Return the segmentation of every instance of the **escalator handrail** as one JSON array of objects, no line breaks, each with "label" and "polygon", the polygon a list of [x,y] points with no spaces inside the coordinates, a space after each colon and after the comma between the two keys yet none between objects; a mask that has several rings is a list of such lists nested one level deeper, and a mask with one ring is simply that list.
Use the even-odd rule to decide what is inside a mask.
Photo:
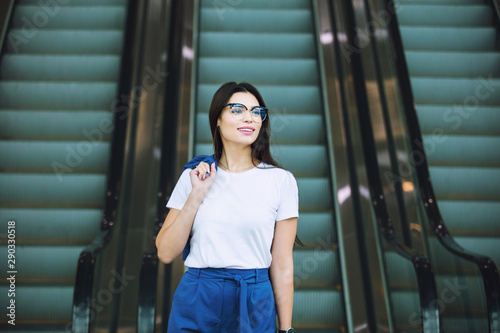
[{"label": "escalator handrail", "polygon": [[[493,16],[493,24],[496,28],[498,32],[500,29],[500,0],[490,0],[490,5],[493,11],[494,11]],[[497,32],[497,38],[495,47],[497,51],[500,47],[500,37]]]},{"label": "escalator handrail", "polygon": [[445,225],[438,207],[435,195],[431,182],[430,175],[425,153],[419,143],[423,142],[414,101],[409,73],[403,48],[396,12],[393,6],[394,4],[392,0],[385,0],[387,8],[392,8],[390,10],[392,17],[389,21],[388,28],[395,54],[394,59],[404,107],[411,148],[414,151],[420,151],[423,158],[421,163],[416,163],[414,167],[416,171],[416,177],[420,192],[422,202],[434,233],[442,245],[451,252],[460,257],[477,264],[482,276],[488,308],[490,331],[498,331],[500,328],[500,277],[496,266],[492,259],[486,256],[477,254],[467,250],[457,244],[448,230]]},{"label": "escalator handrail", "polygon": [[[167,70],[169,74],[166,81],[165,94],[166,98],[169,102],[164,106],[164,111],[162,129],[163,136],[162,141],[157,208],[156,215],[154,223],[150,249],[143,253],[140,271],[137,320],[137,333],[155,333],[155,328],[157,291],[159,266],[161,264],[157,254],[157,249],[155,243],[156,237],[162,226],[169,209],[165,206],[177,180],[176,171],[176,159],[172,156],[176,155],[178,131],[177,121],[179,106],[182,47],[182,32],[184,20],[183,12],[186,1],[168,1],[167,5],[170,9],[169,20],[169,34],[167,50]],[[169,267],[164,271],[164,288],[162,324],[166,325],[166,312],[169,293],[170,280]]]},{"label": "escalator handrail", "polygon": [[5,15],[4,17],[0,17],[0,54],[2,54],[5,49],[4,42],[8,32],[11,22],[14,10],[15,2],[15,0],[4,0],[2,6],[8,9],[5,11]]},{"label": "escalator handrail", "polygon": [[[91,311],[95,266],[97,257],[110,241],[115,224],[122,184],[122,178],[124,167],[125,146],[128,118],[130,110],[130,104],[126,100],[119,103],[113,103],[114,121],[114,128],[110,150],[110,155],[107,176],[107,184],[103,215],[100,224],[100,230],[91,244],[84,248],[79,256],[76,273],[72,310],[72,332],[90,332],[91,326]],[[134,39],[129,37],[134,35],[135,23],[136,1],[128,1],[127,15],[124,27],[123,46],[120,68],[120,76],[118,84],[117,96],[128,96],[132,80],[132,67],[133,59],[132,52]]]},{"label": "escalator handrail", "polygon": [[[420,303],[423,332],[435,332],[440,330],[440,322],[439,309],[436,304],[437,294],[435,279],[429,259],[423,253],[419,253],[413,249],[402,244],[399,240],[393,226],[386,206],[385,197],[379,174],[379,167],[376,152],[375,137],[372,129],[368,101],[368,97],[365,86],[365,76],[362,69],[361,54],[356,52],[351,55],[351,68],[357,97],[363,154],[366,165],[368,183],[372,205],[379,229],[393,251],[412,263],[416,274]],[[348,18],[351,22],[348,34],[353,33],[355,27],[354,10],[352,2],[348,1]],[[340,54],[339,38],[335,38],[336,53]],[[351,35],[347,39],[353,41],[360,40]],[[344,117],[348,118],[347,110],[344,110]]]}]

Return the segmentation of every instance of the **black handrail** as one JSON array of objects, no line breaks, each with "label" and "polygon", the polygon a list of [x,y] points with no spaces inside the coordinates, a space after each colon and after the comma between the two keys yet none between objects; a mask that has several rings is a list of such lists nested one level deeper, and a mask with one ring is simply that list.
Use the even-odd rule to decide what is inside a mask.
[{"label": "black handrail", "polygon": [[[183,5],[178,1],[171,1],[169,29],[167,70],[169,74],[166,81],[165,94],[167,102],[164,109],[162,129],[163,134],[158,193],[157,211],[154,223],[151,249],[143,253],[139,284],[138,309],[137,332],[142,333],[154,332],[157,293],[156,288],[158,281],[159,260],[157,254],[157,250],[154,243],[157,235],[169,210],[165,206],[177,180],[176,174],[176,159],[175,161],[177,143],[176,141],[178,128],[176,127],[179,105],[179,89],[182,42]],[[168,323],[168,310],[170,290],[170,275],[171,265],[168,264],[164,272],[164,282],[162,324],[165,330]]]},{"label": "black handrail", "polygon": [[[386,205],[385,197],[380,178],[379,167],[376,152],[375,137],[373,133],[366,89],[361,57],[360,53],[352,53],[351,58],[351,65],[358,105],[360,129],[370,194],[375,215],[382,235],[394,251],[412,263],[416,274],[420,303],[423,332],[441,332],[440,323],[439,308],[434,300],[438,299],[434,274],[429,260],[423,253],[419,253],[403,245],[398,238],[391,221]],[[349,40],[354,41],[354,45],[358,46],[356,41],[361,39],[352,35],[355,27],[354,10],[352,2],[348,1],[348,19],[351,23],[349,31]],[[338,55],[340,56],[340,46],[337,38],[335,43]],[[349,118],[348,111],[344,110],[344,119]]]},{"label": "black handrail", "polygon": [[500,49],[500,0],[490,0],[490,5],[493,11],[494,11],[493,16],[493,25],[496,27],[497,31],[495,47],[496,51]]},{"label": "black handrail", "polygon": [[[73,299],[72,332],[90,332],[91,326],[91,311],[92,295],[96,260],[98,255],[109,242],[115,225],[119,199],[121,193],[127,124],[130,108],[126,101],[125,105],[118,103],[113,103],[114,121],[114,130],[111,145],[111,153],[108,167],[106,196],[103,215],[99,232],[91,244],[81,251],[78,261]],[[124,37],[117,96],[127,96],[129,92],[132,78],[133,48],[133,36],[135,28],[135,18],[137,2],[133,0],[128,3]]]},{"label": "black handrail", "polygon": [[395,54],[395,62],[400,90],[402,95],[410,141],[412,150],[422,152],[419,156],[423,156],[422,161],[414,166],[416,171],[417,179],[421,197],[428,218],[435,234],[442,245],[451,252],[460,257],[477,264],[482,275],[489,316],[490,332],[500,332],[500,277],[495,263],[487,256],[476,254],[470,251],[466,250],[455,242],[452,236],[448,231],[441,216],[431,182],[430,175],[425,153],[419,143],[423,142],[414,101],[410,79],[406,61],[396,13],[391,0],[386,0],[386,3],[392,16],[389,22],[388,28]]}]

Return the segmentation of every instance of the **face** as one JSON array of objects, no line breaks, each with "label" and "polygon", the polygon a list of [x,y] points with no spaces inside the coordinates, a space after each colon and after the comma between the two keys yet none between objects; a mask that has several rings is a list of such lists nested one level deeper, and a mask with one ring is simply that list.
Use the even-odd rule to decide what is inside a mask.
[{"label": "face", "polygon": [[[252,117],[249,112],[244,112],[243,118],[239,120],[235,119],[231,113],[230,107],[226,106],[222,111],[217,122],[223,145],[232,144],[238,144],[246,146],[250,146],[257,138],[263,122],[256,122]],[[251,93],[245,92],[237,92],[239,93],[234,93],[226,104],[231,103],[240,103],[246,106],[250,110],[255,106],[259,106],[259,102]]]}]

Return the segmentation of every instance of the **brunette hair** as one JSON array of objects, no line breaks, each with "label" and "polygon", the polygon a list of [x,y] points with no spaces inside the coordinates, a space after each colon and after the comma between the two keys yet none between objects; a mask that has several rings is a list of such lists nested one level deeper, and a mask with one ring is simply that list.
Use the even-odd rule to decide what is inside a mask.
[{"label": "brunette hair", "polygon": [[[217,161],[219,161],[222,155],[223,145],[217,122],[223,109],[233,94],[240,92],[246,92],[252,94],[258,101],[260,106],[267,107],[259,91],[251,84],[244,82],[240,83],[232,82],[226,82],[215,92],[210,106],[209,115],[209,119],[213,142],[215,156]],[[262,123],[261,129],[257,138],[251,146],[251,153],[252,161],[258,160],[274,166],[282,168],[273,158],[270,151],[270,116],[269,113]]]}]

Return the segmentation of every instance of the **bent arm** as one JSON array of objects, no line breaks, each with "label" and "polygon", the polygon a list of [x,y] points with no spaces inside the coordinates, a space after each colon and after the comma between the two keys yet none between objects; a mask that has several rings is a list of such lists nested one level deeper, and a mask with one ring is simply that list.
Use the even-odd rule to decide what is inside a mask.
[{"label": "bent arm", "polygon": [[297,218],[292,218],[276,222],[274,238],[272,248],[272,260],[270,268],[271,283],[272,283],[278,318],[280,330],[286,330],[292,326],[293,296],[294,292],[293,279],[293,249],[297,228]]},{"label": "bent arm", "polygon": [[162,227],[157,236],[156,240],[156,244],[158,251],[158,256],[161,261],[165,263],[170,263],[182,252],[188,240],[197,211],[203,199],[201,195],[191,192],[185,204],[181,210],[175,209],[170,209]]}]

